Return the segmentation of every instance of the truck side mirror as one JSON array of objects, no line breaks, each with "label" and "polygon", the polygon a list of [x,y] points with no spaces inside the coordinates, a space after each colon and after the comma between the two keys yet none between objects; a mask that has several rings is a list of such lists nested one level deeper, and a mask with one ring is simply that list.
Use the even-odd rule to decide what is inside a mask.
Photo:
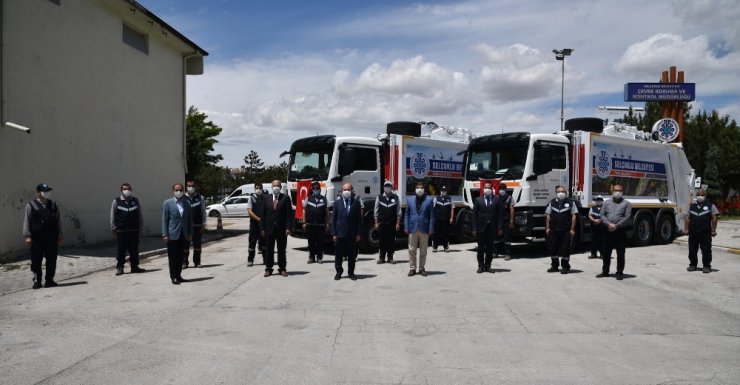
[{"label": "truck side mirror", "polygon": [[545,174],[553,170],[553,166],[552,162],[553,158],[553,151],[552,146],[548,145],[539,145],[535,147],[535,155],[533,169],[535,175],[540,175]]}]

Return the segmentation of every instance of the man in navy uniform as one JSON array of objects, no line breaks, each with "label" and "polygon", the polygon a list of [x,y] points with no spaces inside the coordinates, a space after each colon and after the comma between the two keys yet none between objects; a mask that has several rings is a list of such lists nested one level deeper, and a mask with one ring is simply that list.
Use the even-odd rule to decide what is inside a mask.
[{"label": "man in navy uniform", "polygon": [[498,199],[494,196],[491,183],[486,182],[483,187],[484,195],[476,198],[474,202],[473,215],[471,222],[473,236],[477,239],[477,260],[478,266],[477,273],[488,272],[495,273],[491,266],[494,252],[494,242],[497,236],[502,234],[501,228],[503,225],[500,213],[500,205]]},{"label": "man in navy uniform", "polygon": [[262,183],[254,183],[254,195],[251,196],[247,204],[247,208],[250,219],[250,228],[248,242],[248,257],[247,266],[249,267],[253,266],[255,255],[255,247],[258,247],[259,251],[263,256],[263,264],[264,262],[264,246],[265,240],[260,230],[260,223],[264,215],[265,205],[265,198]]},{"label": "man in navy uniform", "polygon": [[46,258],[46,268],[45,287],[53,287],[58,285],[54,280],[56,265],[58,245],[63,239],[60,213],[58,207],[51,199],[52,188],[45,183],[41,183],[36,187],[37,197],[26,205],[23,226],[23,234],[25,242],[31,249],[31,270],[33,274],[33,289],[41,288],[42,272],[41,267],[43,258]]},{"label": "man in navy uniform", "polygon": [[323,258],[323,245],[324,235],[328,227],[328,216],[327,199],[321,195],[321,187],[318,181],[311,182],[311,193],[303,205],[304,215],[303,229],[306,233],[309,251],[308,263],[311,264],[317,262],[322,264]]},{"label": "man in navy uniform", "polygon": [[272,193],[270,198],[266,199],[263,220],[260,221],[260,229],[263,235],[267,240],[265,256],[265,271],[264,276],[269,278],[272,274],[275,261],[274,254],[275,247],[277,244],[277,253],[278,273],[284,277],[288,277],[286,255],[287,237],[290,233],[293,218],[291,198],[281,192],[281,181],[277,179],[272,182]]},{"label": "man in navy uniform", "polygon": [[335,268],[336,272],[334,280],[340,280],[343,272],[343,258],[346,257],[348,262],[348,275],[351,280],[356,280],[355,271],[355,264],[358,250],[357,245],[360,239],[360,233],[362,226],[362,203],[353,193],[353,189],[351,183],[345,183],[342,187],[342,191],[341,195],[335,202],[333,207],[331,228],[333,239],[335,243]]},{"label": "man in navy uniform", "polygon": [[395,264],[394,256],[394,246],[397,232],[400,230],[401,212],[401,203],[398,196],[393,191],[393,183],[387,180],[384,184],[384,192],[377,197],[374,208],[374,213],[375,229],[379,235],[379,255],[378,264],[382,264],[386,262],[386,256],[388,263]]},{"label": "man in navy uniform", "polygon": [[454,219],[454,205],[448,194],[446,186],[441,186],[439,195],[433,199],[434,209],[434,215],[435,219],[434,223],[433,242],[433,252],[437,251],[438,247],[442,247],[445,252],[449,252],[449,236]]},{"label": "man in navy uniform", "polygon": [[507,187],[505,183],[500,183],[499,188],[499,194],[498,198],[500,203],[501,208],[502,224],[501,228],[502,232],[496,243],[496,256],[503,256],[505,260],[511,260],[511,232],[514,228],[514,204],[511,195],[507,194]]},{"label": "man in navy uniform", "polygon": [[123,275],[126,253],[128,252],[131,269],[131,273],[140,273],[146,270],[139,267],[139,254],[138,249],[139,239],[143,226],[143,221],[142,212],[138,198],[131,196],[132,190],[130,183],[123,183],[120,187],[121,195],[113,200],[110,212],[110,221],[112,233],[117,237],[117,255],[116,276]]},{"label": "man in navy uniform", "polygon": [[569,261],[570,257],[571,245],[572,240],[575,235],[575,226],[577,222],[577,208],[575,204],[567,195],[565,187],[561,186],[556,186],[556,197],[551,200],[545,210],[546,218],[546,232],[547,240],[551,253],[551,266],[546,272],[557,272],[559,265],[559,258],[562,265],[561,274],[567,274],[571,268]]},{"label": "man in navy uniform", "polygon": [[591,232],[592,236],[591,241],[591,251],[589,259],[594,259],[604,255],[603,249],[604,247],[604,237],[606,230],[606,226],[601,218],[601,212],[604,200],[601,194],[594,199],[594,204],[591,208],[588,214],[589,220],[591,224]]},{"label": "man in navy uniform", "polygon": [[[193,233],[192,237],[193,255],[193,259],[194,267],[199,268],[201,265],[202,237],[205,228],[207,219],[206,215],[204,197],[196,191],[196,186],[194,181],[191,180],[186,182],[186,195],[190,202],[190,206],[193,220]],[[189,263],[189,253],[191,241],[189,241],[186,245],[183,263],[183,268],[187,268]]]},{"label": "man in navy uniform", "polygon": [[712,252],[711,247],[712,237],[716,236],[717,217],[719,213],[715,205],[706,200],[706,191],[701,189],[696,192],[696,202],[690,205],[689,210],[689,214],[685,222],[684,233],[688,234],[689,252],[688,256],[690,263],[686,271],[694,271],[697,269],[698,257],[698,249],[701,248],[702,255],[703,273],[711,273]]}]

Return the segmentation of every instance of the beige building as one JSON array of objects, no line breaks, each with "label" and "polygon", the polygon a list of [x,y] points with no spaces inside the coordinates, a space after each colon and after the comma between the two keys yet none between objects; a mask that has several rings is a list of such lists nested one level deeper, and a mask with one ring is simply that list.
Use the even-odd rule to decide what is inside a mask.
[{"label": "beige building", "polygon": [[63,217],[64,245],[75,245],[112,239],[108,216],[112,199],[118,195],[121,182],[129,182],[142,205],[146,233],[159,232],[161,202],[171,195],[171,184],[183,181],[186,167],[184,148],[186,101],[186,75],[202,74],[205,51],[133,0],[0,0],[0,91],[0,259],[24,253],[25,247],[21,236],[24,207],[34,197],[36,184],[44,182],[50,185]]}]

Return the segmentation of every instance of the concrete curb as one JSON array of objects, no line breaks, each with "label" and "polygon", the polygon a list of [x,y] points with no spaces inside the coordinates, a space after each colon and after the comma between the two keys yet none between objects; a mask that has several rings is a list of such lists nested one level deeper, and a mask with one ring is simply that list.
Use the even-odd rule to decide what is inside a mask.
[{"label": "concrete curb", "polygon": [[[730,254],[739,255],[740,255],[740,249],[728,247],[712,245],[712,251],[717,252],[722,252]],[[688,240],[680,239],[674,239],[673,244],[681,245],[684,246],[688,248]]]}]

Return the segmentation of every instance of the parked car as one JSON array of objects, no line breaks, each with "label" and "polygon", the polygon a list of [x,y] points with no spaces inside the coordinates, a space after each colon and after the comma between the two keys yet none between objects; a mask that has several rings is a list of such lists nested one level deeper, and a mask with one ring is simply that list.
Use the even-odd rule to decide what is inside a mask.
[{"label": "parked car", "polygon": [[217,204],[213,204],[206,207],[206,212],[209,217],[248,217],[247,206],[249,201],[250,195],[240,195],[242,196],[229,197],[222,202]]},{"label": "parked car", "polygon": [[[227,200],[234,197],[242,196],[247,195],[251,196],[255,191],[253,182],[248,184],[242,185],[237,188],[228,195],[222,202],[222,204]],[[269,194],[271,193],[271,182],[263,182],[262,185],[264,193]],[[282,190],[282,193],[286,193],[287,189],[287,183],[283,182],[281,186]]]}]

